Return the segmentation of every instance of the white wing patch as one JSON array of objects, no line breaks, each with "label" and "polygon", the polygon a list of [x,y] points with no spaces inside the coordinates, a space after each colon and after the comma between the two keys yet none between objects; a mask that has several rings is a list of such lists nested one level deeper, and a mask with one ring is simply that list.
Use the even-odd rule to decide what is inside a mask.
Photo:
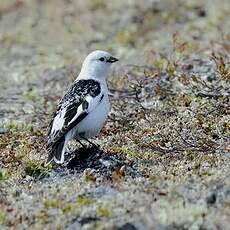
[{"label": "white wing patch", "polygon": [[62,129],[64,125],[65,120],[64,117],[66,112],[66,108],[63,109],[63,110],[58,113],[55,117],[53,122],[51,131],[51,135],[56,132]]},{"label": "white wing patch", "polygon": [[83,111],[82,104],[78,107],[77,112],[76,114],[68,124],[68,126],[77,119],[77,118]]},{"label": "white wing patch", "polygon": [[88,103],[88,107],[87,109],[83,109],[83,103],[78,107],[77,112],[76,114],[68,124],[68,126],[76,120],[80,115],[81,114],[84,112],[85,112],[89,113],[92,109],[92,106],[93,108],[95,104],[96,106],[96,102],[98,97],[93,98],[89,95],[87,95],[84,100],[85,101]]}]

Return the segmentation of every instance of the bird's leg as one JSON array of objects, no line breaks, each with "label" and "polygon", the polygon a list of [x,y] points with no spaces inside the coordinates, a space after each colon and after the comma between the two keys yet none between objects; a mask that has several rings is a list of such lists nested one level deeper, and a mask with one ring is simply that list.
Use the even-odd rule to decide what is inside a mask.
[{"label": "bird's leg", "polygon": [[86,141],[94,147],[94,148],[99,149],[99,145],[96,144],[90,141],[82,135],[80,137],[84,140]]},{"label": "bird's leg", "polygon": [[79,139],[75,138],[76,141],[85,149],[86,149],[86,147]]}]

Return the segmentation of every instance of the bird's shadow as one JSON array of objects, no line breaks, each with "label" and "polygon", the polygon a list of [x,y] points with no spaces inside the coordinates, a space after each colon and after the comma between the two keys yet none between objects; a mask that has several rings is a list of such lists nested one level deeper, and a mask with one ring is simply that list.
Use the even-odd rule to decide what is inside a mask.
[{"label": "bird's shadow", "polygon": [[81,147],[81,148],[76,149],[72,152],[71,152],[70,156],[65,157],[67,158],[65,166],[69,169],[74,169],[83,170],[87,168],[94,167],[98,164],[99,159],[105,155],[105,154],[101,149],[93,147],[89,147],[85,148]]},{"label": "bird's shadow", "polygon": [[66,169],[71,172],[83,173],[86,168],[92,170],[96,173],[102,178],[111,180],[113,172],[118,172],[119,175],[120,169],[125,167],[125,174],[134,177],[140,176],[139,172],[136,171],[135,167],[129,163],[121,157],[107,153],[98,148],[92,147],[83,148],[83,147],[75,150],[65,155],[65,163],[61,165],[57,165],[53,170],[57,172],[66,172]]}]

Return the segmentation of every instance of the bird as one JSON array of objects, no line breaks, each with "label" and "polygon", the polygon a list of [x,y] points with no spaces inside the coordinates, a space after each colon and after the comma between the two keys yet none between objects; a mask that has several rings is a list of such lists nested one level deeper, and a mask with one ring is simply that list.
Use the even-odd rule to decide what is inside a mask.
[{"label": "bird", "polygon": [[99,50],[96,50],[87,55],[84,61],[83,61],[79,75],[66,92],[58,104],[57,109],[52,118],[49,126],[49,130],[47,136],[48,142],[47,146],[48,154],[46,165],[53,161],[59,164],[64,163],[65,155],[64,157],[66,146],[70,140],[75,139],[82,145],[84,146],[80,140],[84,140],[92,144],[94,144],[87,139],[94,137],[99,133],[103,126],[109,113],[110,107],[107,84],[106,80],[110,69],[111,64],[119,61],[108,52]]}]

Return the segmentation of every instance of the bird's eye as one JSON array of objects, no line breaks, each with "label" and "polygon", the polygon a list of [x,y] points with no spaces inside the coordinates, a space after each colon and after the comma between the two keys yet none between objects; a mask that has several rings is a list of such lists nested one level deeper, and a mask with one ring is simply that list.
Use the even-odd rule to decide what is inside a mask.
[{"label": "bird's eye", "polygon": [[105,58],[103,57],[102,56],[99,60],[103,62],[104,60],[105,62]]}]

